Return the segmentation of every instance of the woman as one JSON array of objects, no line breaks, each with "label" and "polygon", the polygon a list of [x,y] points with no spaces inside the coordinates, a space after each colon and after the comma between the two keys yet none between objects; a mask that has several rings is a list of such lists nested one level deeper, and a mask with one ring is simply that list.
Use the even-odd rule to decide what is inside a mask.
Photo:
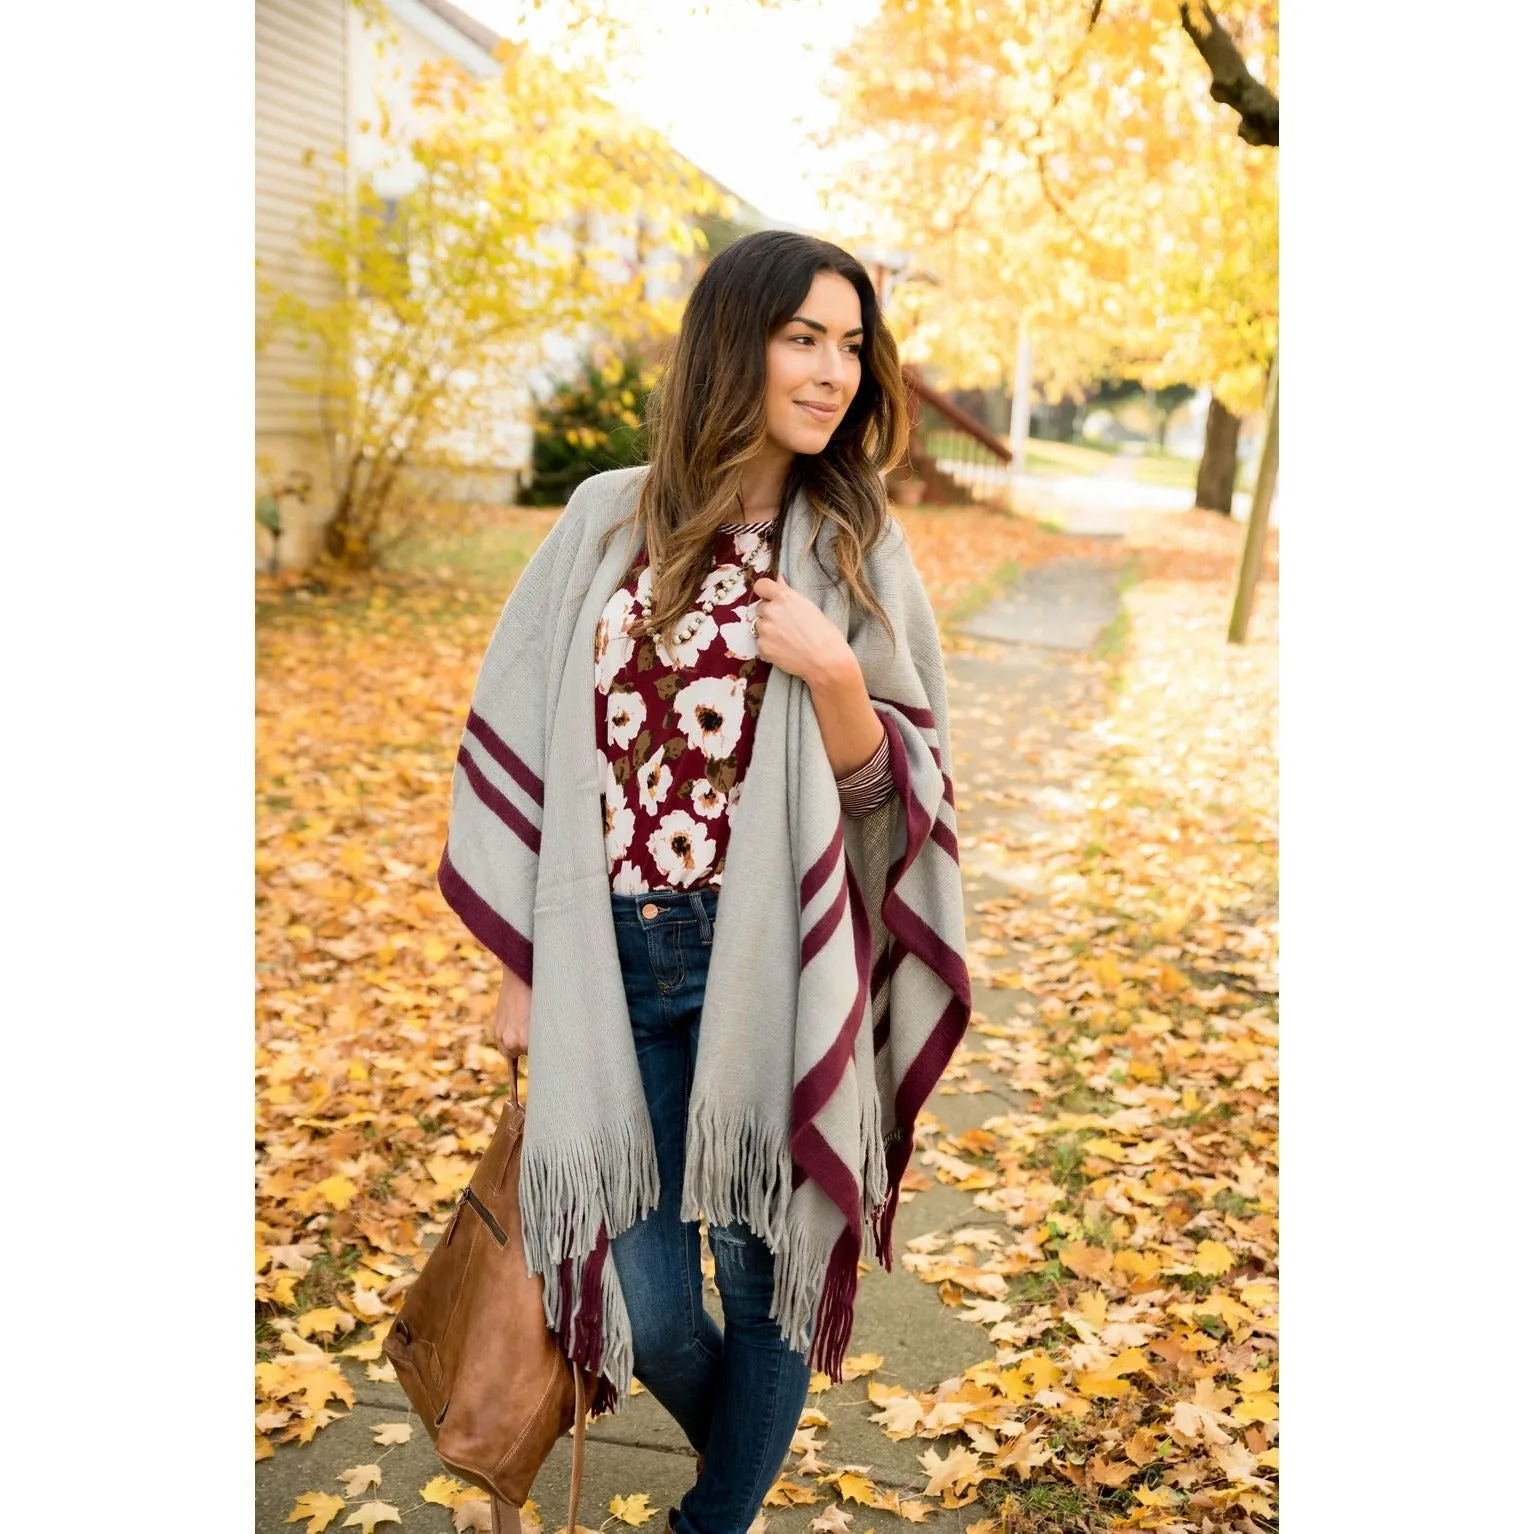
[{"label": "woman", "polygon": [[[745,1534],[782,1465],[816,1366],[840,1378],[864,1240],[889,1268],[893,1216],[915,1117],[961,1037],[970,1013],[944,683],[935,621],[884,493],[882,474],[905,450],[904,392],[895,346],[864,268],[834,244],[769,230],[728,246],[698,281],[650,415],[651,465],[585,481],[527,567],[506,606],[482,668],[461,747],[439,883],[448,901],[506,968],[493,1024],[499,1047],[532,1065],[520,1191],[528,1267],[544,1274],[547,1317],[571,1357],[599,1377],[595,1411],[623,1406],[635,1375],[678,1422],[698,1456],[698,1478],[669,1519],[684,1534]],[[726,1321],[722,1331],[702,1308],[699,1218],[706,1219]]]}]

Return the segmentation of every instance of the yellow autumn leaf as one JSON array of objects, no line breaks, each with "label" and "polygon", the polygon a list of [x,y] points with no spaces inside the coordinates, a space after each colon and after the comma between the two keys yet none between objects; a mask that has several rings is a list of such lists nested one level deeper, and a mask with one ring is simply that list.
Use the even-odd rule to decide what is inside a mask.
[{"label": "yellow autumn leaf", "polygon": [[453,1155],[435,1155],[426,1160],[426,1170],[437,1185],[451,1193],[459,1193],[469,1183],[474,1171],[474,1163],[465,1157]]},{"label": "yellow autumn leaf", "polygon": [[1231,1410],[1231,1414],[1238,1422],[1264,1422],[1277,1420],[1279,1415],[1278,1401],[1276,1395],[1266,1391],[1260,1391],[1243,1397]]},{"label": "yellow autumn leaf", "polygon": [[327,1493],[319,1492],[307,1492],[298,1496],[293,1509],[285,1522],[289,1524],[307,1520],[305,1534],[320,1534],[347,1505],[344,1499]]},{"label": "yellow autumn leaf", "polygon": [[1221,1242],[1207,1239],[1200,1242],[1196,1251],[1193,1264],[1196,1271],[1207,1276],[1219,1276],[1230,1270],[1235,1265],[1235,1257],[1228,1246]]},{"label": "yellow autumn leaf", "polygon": [[997,1379],[1008,1399],[1021,1403],[1027,1402],[1038,1390],[1054,1387],[1063,1376],[1059,1365],[1045,1355],[1036,1355],[1020,1360],[1012,1368],[999,1372]]},{"label": "yellow autumn leaf", "polygon": [[1160,1265],[1155,1256],[1149,1253],[1125,1249],[1115,1252],[1113,1256],[1113,1267],[1137,1280],[1147,1280],[1155,1278],[1160,1270]]},{"label": "yellow autumn leaf", "polygon": [[1129,1394],[1133,1387],[1129,1382],[1113,1375],[1082,1371],[1077,1374],[1075,1381],[1077,1388],[1085,1395],[1093,1399],[1110,1398],[1119,1398]]},{"label": "yellow autumn leaf", "polygon": [[[452,1512],[452,1527],[456,1534],[493,1534],[493,1517],[490,1499],[481,1492],[473,1492],[459,1500]],[[535,1529],[542,1526],[523,1524],[524,1529],[533,1534]],[[590,1534],[577,1525],[578,1534]]]},{"label": "yellow autumn leaf", "polygon": [[928,1496],[963,1492],[984,1477],[979,1455],[972,1450],[962,1446],[956,1446],[945,1456],[940,1456],[935,1448],[923,1453],[919,1461],[930,1477],[922,1494]]},{"label": "yellow autumn leaf", "polygon": [[359,1526],[364,1534],[372,1534],[377,1525],[382,1522],[400,1523],[400,1516],[396,1507],[376,1500],[361,1505],[344,1522],[341,1527]]},{"label": "yellow autumn leaf", "polygon": [[878,1495],[877,1487],[866,1475],[858,1471],[845,1469],[829,1476],[821,1476],[821,1481],[834,1485],[842,1499],[865,1505],[873,1505]]},{"label": "yellow autumn leaf", "polygon": [[844,1358],[842,1369],[844,1382],[865,1376],[880,1369],[884,1363],[884,1355],[877,1353],[865,1353]]},{"label": "yellow autumn leaf", "polygon": [[373,1435],[375,1443],[384,1446],[400,1445],[410,1441],[412,1434],[412,1426],[409,1421],[375,1425]]},{"label": "yellow autumn leaf", "polygon": [[1077,1297],[1074,1307],[1075,1311],[1084,1317],[1092,1327],[1099,1329],[1106,1324],[1107,1300],[1105,1294],[1100,1290],[1091,1290],[1083,1293]]},{"label": "yellow autumn leaf", "polygon": [[647,1493],[636,1493],[628,1496],[614,1496],[609,1503],[609,1511],[624,1523],[630,1526],[639,1526],[655,1516],[659,1510],[652,1506]]},{"label": "yellow autumn leaf", "polygon": [[353,1467],[338,1474],[337,1479],[342,1480],[345,1485],[345,1491],[348,1498],[356,1497],[378,1486],[381,1481],[382,1473],[380,1466],[375,1463]]},{"label": "yellow autumn leaf", "polygon": [[315,1191],[335,1210],[339,1211],[349,1206],[357,1196],[358,1190],[357,1185],[349,1178],[343,1175],[335,1174],[316,1185]]},{"label": "yellow autumn leaf", "polygon": [[788,1506],[813,1504],[821,1500],[820,1494],[813,1489],[794,1481],[786,1475],[781,1475],[769,1490],[764,1498],[764,1506]]},{"label": "yellow autumn leaf", "polygon": [[1162,990],[1169,994],[1177,994],[1187,989],[1190,982],[1177,970],[1170,965],[1162,964],[1159,971],[1159,982]]},{"label": "yellow autumn leaf", "polygon": [[909,1395],[892,1394],[883,1399],[880,1411],[871,1416],[869,1420],[881,1428],[892,1441],[900,1441],[914,1436],[925,1415],[925,1409],[919,1400]]},{"label": "yellow autumn leaf", "polygon": [[454,1508],[465,1493],[472,1493],[475,1489],[449,1476],[439,1474],[419,1490],[419,1494],[422,1500],[427,1503],[437,1505],[450,1509]]},{"label": "yellow autumn leaf", "polygon": [[[1079,1241],[1070,1244],[1060,1251],[1059,1258],[1062,1265],[1079,1276],[1100,1283],[1108,1277],[1113,1267],[1113,1254],[1103,1249]],[[1078,1309],[1082,1308],[1078,1300]]]},{"label": "yellow autumn leaf", "polygon": [[299,1335],[306,1338],[318,1335],[332,1335],[338,1331],[349,1330],[355,1323],[353,1318],[337,1307],[323,1307],[303,1313],[296,1319],[296,1329]]},{"label": "yellow autumn leaf", "polygon": [[300,1276],[292,1271],[285,1271],[275,1275],[272,1281],[270,1290],[271,1302],[285,1309],[292,1309],[295,1303],[295,1290]]}]

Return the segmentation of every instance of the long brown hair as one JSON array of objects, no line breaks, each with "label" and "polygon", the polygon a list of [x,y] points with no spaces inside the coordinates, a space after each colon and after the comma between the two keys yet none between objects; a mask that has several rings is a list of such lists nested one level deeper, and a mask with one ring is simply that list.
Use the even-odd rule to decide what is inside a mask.
[{"label": "long brown hair", "polygon": [[861,382],[847,410],[822,453],[795,455],[785,481],[780,516],[802,488],[813,513],[811,545],[827,519],[836,525],[833,556],[853,601],[877,616],[893,642],[893,627],[864,576],[863,562],[890,519],[883,474],[902,458],[910,426],[896,343],[881,314],[873,284],[862,263],[833,243],[790,231],[764,230],[729,244],[707,267],[688,300],[671,357],[646,411],[651,463],[633,512],[608,531],[638,526],[653,569],[651,632],[669,633],[687,610],[707,572],[718,527],[739,517],[741,470],[766,441],[767,342],[798,312],[818,272],[834,273],[847,279],[859,294],[863,335]]}]

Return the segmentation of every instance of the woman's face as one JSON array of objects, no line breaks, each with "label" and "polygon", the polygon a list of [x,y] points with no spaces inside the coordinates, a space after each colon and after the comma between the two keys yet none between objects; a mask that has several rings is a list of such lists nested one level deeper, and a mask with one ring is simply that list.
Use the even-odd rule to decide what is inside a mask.
[{"label": "woman's face", "polygon": [[861,377],[862,315],[857,291],[847,279],[831,272],[816,273],[809,291],[792,318],[769,339],[767,361],[766,433],[771,441],[788,453],[813,455],[822,452],[856,394]]}]

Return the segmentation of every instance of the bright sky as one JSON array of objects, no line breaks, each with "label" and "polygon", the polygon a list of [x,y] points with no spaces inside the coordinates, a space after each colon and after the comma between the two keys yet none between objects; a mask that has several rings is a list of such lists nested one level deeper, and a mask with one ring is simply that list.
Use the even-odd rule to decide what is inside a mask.
[{"label": "bright sky", "polygon": [[[669,138],[679,151],[770,217],[818,232],[824,214],[806,173],[823,167],[824,159],[805,139],[805,130],[827,123],[831,109],[819,86],[833,55],[878,8],[878,0],[783,0],[771,7],[754,0],[709,0],[707,15],[698,15],[695,0],[613,0],[621,15],[642,17],[634,31],[638,48],[627,85],[614,81],[613,96]],[[522,0],[458,0],[473,16],[499,31],[510,30],[509,16],[521,10]]]}]

